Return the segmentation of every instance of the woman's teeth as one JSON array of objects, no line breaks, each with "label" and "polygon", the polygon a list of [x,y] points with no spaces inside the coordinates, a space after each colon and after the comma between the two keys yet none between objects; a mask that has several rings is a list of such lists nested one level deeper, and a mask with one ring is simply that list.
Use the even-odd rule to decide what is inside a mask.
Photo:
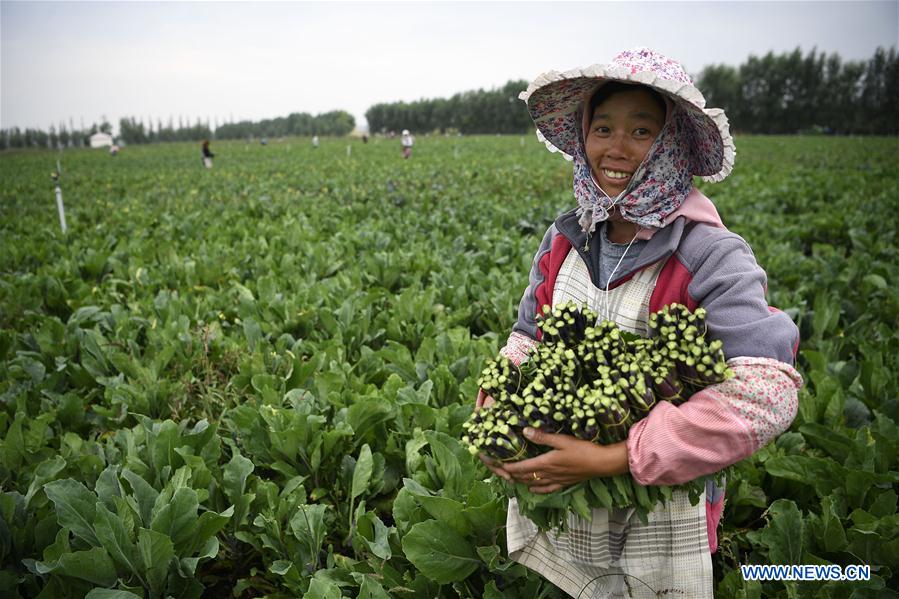
[{"label": "woman's teeth", "polygon": [[603,168],[603,172],[605,176],[611,179],[624,179],[629,178],[630,174],[625,172],[621,172],[604,169]]}]

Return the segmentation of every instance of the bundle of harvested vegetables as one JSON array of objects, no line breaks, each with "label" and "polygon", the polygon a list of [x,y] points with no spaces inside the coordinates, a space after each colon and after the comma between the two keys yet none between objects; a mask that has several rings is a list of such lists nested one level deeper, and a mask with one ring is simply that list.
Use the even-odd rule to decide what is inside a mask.
[{"label": "bundle of harvested vegetables", "polygon": [[[488,362],[477,382],[494,403],[475,412],[464,426],[464,440],[472,454],[482,453],[502,461],[515,461],[539,455],[544,449],[528,443],[521,430],[528,426],[552,433],[561,433],[604,445],[625,441],[631,426],[646,416],[660,400],[681,404],[697,391],[733,376],[726,363],[720,340],[706,340],[705,309],[693,311],[675,303],[649,316],[649,336],[647,340],[620,330],[614,322],[598,320],[597,313],[570,302],[545,308],[538,324],[544,341],[532,350],[527,361],[519,367],[502,355]],[[669,487],[641,487],[627,475],[604,479],[593,479],[548,495],[532,494],[524,484],[507,485],[508,494],[519,498],[519,508],[542,528],[564,527],[570,510],[589,518],[593,507],[636,507],[641,518],[672,493]],[[692,496],[699,498],[703,480],[686,485]]]}]

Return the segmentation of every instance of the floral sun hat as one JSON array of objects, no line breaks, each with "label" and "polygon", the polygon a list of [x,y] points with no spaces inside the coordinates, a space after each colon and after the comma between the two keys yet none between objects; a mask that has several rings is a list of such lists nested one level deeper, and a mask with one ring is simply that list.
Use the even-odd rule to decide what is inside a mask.
[{"label": "floral sun hat", "polygon": [[538,139],[546,144],[550,151],[562,153],[569,160],[576,156],[582,140],[583,105],[602,84],[611,81],[646,85],[658,91],[674,103],[690,146],[688,150],[689,172],[708,181],[715,182],[723,180],[732,170],[735,156],[735,148],[730,134],[728,121],[722,109],[706,109],[704,98],[682,66],[678,62],[648,48],[636,48],[619,53],[608,65],[596,64],[588,67],[561,72],[549,71],[538,76],[518,98],[526,102],[531,116],[537,126]]}]

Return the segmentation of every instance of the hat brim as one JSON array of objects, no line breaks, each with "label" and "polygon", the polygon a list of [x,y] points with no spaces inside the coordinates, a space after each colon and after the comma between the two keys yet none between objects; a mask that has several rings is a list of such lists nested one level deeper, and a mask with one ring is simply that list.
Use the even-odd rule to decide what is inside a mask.
[{"label": "hat brim", "polygon": [[736,153],[727,118],[722,109],[706,109],[704,97],[695,86],[660,77],[649,71],[636,71],[603,65],[593,65],[589,67],[564,72],[550,71],[539,75],[518,98],[526,102],[532,118],[537,126],[537,135],[550,151],[562,153],[568,160],[576,152],[580,141],[580,126],[583,104],[601,84],[611,81],[646,85],[665,95],[682,108],[683,123],[690,133],[693,174],[713,182],[723,180],[732,170]]}]

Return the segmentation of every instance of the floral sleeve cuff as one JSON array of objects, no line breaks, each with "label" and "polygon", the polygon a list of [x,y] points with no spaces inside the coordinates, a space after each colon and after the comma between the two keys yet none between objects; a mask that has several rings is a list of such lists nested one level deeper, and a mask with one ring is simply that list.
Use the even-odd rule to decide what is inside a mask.
[{"label": "floral sleeve cuff", "polygon": [[745,421],[753,435],[757,449],[762,447],[789,428],[798,411],[798,391],[803,383],[801,375],[790,365],[774,359],[753,357],[739,357],[728,360],[728,365],[734,371],[735,376],[712,388],[715,394]]},{"label": "floral sleeve cuff", "polygon": [[798,390],[802,383],[801,377],[791,365],[769,358],[739,357],[727,361],[735,376],[725,382],[702,389],[679,407],[664,401],[654,407],[648,416],[631,427],[627,443],[629,467],[633,478],[643,485],[680,484],[717,471],[749,456],[788,428],[795,416],[798,408]]},{"label": "floral sleeve cuff", "polygon": [[505,346],[500,350],[500,354],[504,356],[518,366],[528,359],[528,355],[531,349],[536,346],[539,342],[523,334],[514,331],[509,337]]}]

